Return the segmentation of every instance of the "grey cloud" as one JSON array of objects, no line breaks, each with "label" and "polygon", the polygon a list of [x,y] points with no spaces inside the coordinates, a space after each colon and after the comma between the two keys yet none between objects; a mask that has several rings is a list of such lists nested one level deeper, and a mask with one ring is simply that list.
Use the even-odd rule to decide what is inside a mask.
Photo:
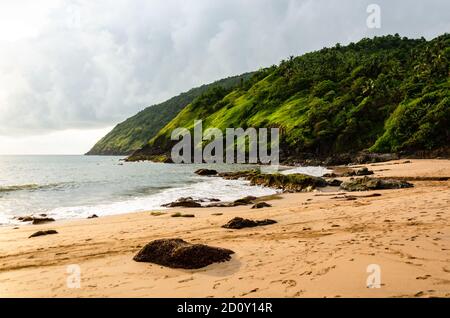
[{"label": "grey cloud", "polygon": [[[314,50],[340,42],[344,44],[369,36],[397,33],[405,36],[430,38],[450,30],[450,22],[447,15],[450,10],[450,2],[443,0],[422,1],[294,0],[221,0],[162,1],[60,0],[60,4],[52,9],[36,37],[22,39],[11,43],[0,40],[0,135],[30,134],[70,128],[94,128],[108,126],[122,120],[148,105],[159,102],[189,88],[221,78],[275,64],[284,58]],[[366,27],[366,6],[371,3],[378,3],[382,10],[382,28],[374,30]]]}]

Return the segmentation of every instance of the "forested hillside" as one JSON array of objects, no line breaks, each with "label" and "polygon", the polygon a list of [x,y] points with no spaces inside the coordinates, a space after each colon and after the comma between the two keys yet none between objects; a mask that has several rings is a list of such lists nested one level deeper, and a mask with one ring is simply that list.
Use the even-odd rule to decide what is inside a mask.
[{"label": "forested hillside", "polygon": [[248,73],[241,75],[228,78],[217,81],[211,84],[201,86],[188,91],[157,105],[151,106],[147,108],[130,118],[119,124],[109,133],[98,142],[86,155],[128,155],[143,146],[153,137],[183,109],[187,105],[211,87],[221,87],[225,89],[229,89],[239,85],[246,80],[251,77],[252,73]]},{"label": "forested hillside", "polygon": [[283,158],[312,154],[318,157],[324,157],[336,154],[365,150],[375,152],[425,151],[447,147],[450,143],[450,83],[449,79],[450,35],[445,34],[430,41],[423,39],[409,39],[394,35],[362,40],[344,47],[340,45],[286,60],[279,65],[260,70],[244,85],[233,89],[212,87],[187,106],[140,150],[129,159],[150,159],[167,160],[172,144],[169,137],[173,129],[179,127],[193,128],[194,120],[203,119],[203,130],[213,126],[222,129],[229,127],[280,127]]}]

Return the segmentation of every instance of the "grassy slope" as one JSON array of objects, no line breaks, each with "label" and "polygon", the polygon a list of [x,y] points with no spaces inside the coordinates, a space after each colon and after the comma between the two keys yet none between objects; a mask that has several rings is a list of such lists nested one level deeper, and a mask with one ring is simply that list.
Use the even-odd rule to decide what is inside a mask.
[{"label": "grassy slope", "polygon": [[128,155],[140,148],[145,144],[154,136],[182,110],[185,106],[189,104],[196,98],[213,86],[219,86],[227,88],[233,87],[241,83],[241,77],[245,80],[251,76],[251,72],[243,75],[223,79],[207,85],[192,89],[168,100],[160,104],[149,107],[119,124],[109,133],[98,142],[87,154],[90,155]]},{"label": "grassy slope", "polygon": [[282,150],[285,157],[306,153],[310,153],[321,156],[369,149],[378,152],[396,152],[404,150],[428,150],[447,146],[450,142],[450,103],[449,82],[450,36],[446,34],[428,42],[423,39],[412,40],[395,36],[376,37],[343,47],[339,45],[284,61],[280,65],[260,70],[243,86],[232,90],[208,91],[186,107],[136,154],[140,156],[150,153],[169,153],[171,144],[170,137],[172,130],[178,127],[192,128],[195,119],[203,119],[203,128],[214,127],[222,129],[229,127],[280,127],[282,132]]}]

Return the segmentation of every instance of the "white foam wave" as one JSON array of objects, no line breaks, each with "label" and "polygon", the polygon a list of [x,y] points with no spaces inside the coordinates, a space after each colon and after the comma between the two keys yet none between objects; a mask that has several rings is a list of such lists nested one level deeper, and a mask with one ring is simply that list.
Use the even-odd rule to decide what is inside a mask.
[{"label": "white foam wave", "polygon": [[299,173],[317,177],[322,177],[324,174],[333,172],[332,171],[332,170],[325,168],[327,167],[317,166],[307,166],[303,167],[298,167],[291,169],[286,170],[280,173],[288,175],[289,174]]},{"label": "white foam wave", "polygon": [[[249,195],[256,196],[262,196],[274,194],[277,192],[273,189],[257,186],[250,186],[248,181],[240,180],[225,180],[221,178],[201,178],[203,181],[183,187],[167,189],[159,193],[144,197],[136,197],[132,199],[104,204],[84,206],[62,207],[53,209],[47,212],[47,216],[56,219],[73,219],[86,218],[94,213],[99,216],[114,215],[135,212],[157,210],[162,210],[161,205],[167,203],[174,201],[181,197],[193,197],[194,199],[211,198],[215,198],[224,201],[232,201]],[[11,219],[6,220],[0,220],[0,224],[18,224],[17,220]]]}]

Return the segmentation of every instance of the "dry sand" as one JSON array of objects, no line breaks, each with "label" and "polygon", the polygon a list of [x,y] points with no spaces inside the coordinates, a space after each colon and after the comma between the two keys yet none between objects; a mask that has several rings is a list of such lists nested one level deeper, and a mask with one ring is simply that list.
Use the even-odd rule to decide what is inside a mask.
[{"label": "dry sand", "polygon": [[[0,228],[0,297],[252,297],[450,297],[450,181],[413,181],[415,187],[410,189],[374,191],[383,196],[353,200],[337,199],[332,195],[317,192],[281,195],[281,199],[269,201],[274,207],[256,210],[245,207],[197,209],[172,209],[166,215],[153,216],[148,212],[106,217],[97,219],[57,222],[44,225]],[[231,261],[212,265],[199,270],[172,269],[150,264],[133,262],[132,258],[143,245],[155,239],[177,237],[193,242],[232,249],[236,252]],[[420,176],[435,177],[450,176],[450,160],[414,160],[410,163],[399,161],[366,166],[376,171],[376,176]],[[277,220],[278,224],[263,227],[238,230],[222,229],[221,225],[236,216],[258,219],[269,218]],[[377,264],[381,271],[381,288],[366,288],[369,264]],[[67,280],[72,278],[67,266],[75,263],[81,270],[81,288],[68,288]],[[27,239],[33,232],[49,229],[57,230],[59,234]],[[196,218],[171,218],[170,214],[177,211],[196,214]],[[360,196],[371,192],[351,193]]]}]

